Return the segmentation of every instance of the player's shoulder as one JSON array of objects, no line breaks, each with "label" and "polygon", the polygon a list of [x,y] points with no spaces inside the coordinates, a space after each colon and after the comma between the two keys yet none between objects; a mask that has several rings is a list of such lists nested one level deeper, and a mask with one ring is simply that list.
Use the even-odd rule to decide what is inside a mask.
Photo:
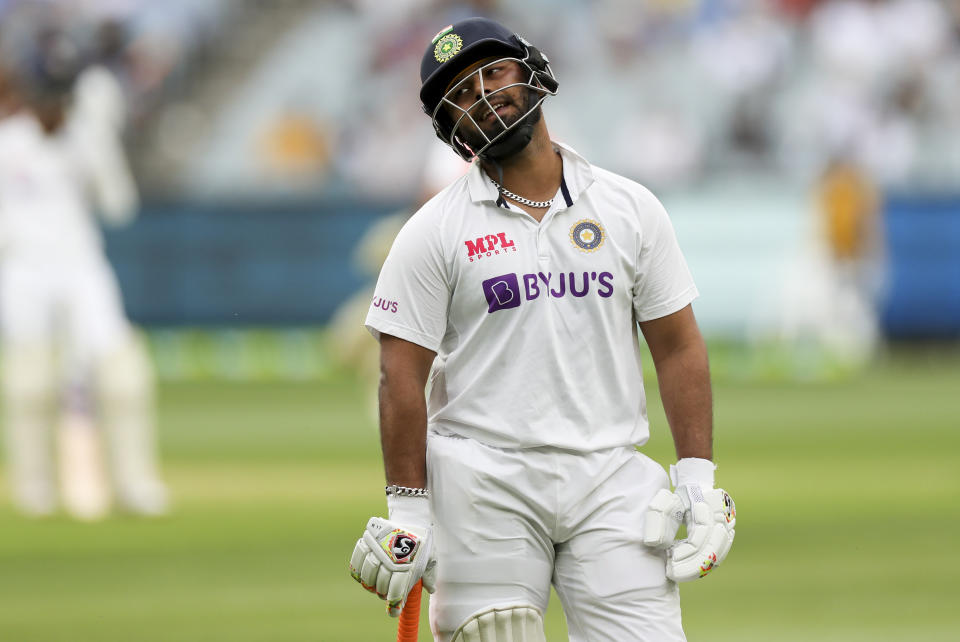
[{"label": "player's shoulder", "polygon": [[451,221],[462,217],[465,209],[471,204],[466,176],[462,176],[453,182],[425,202],[410,218],[408,225],[425,229],[433,228],[440,232],[447,227]]},{"label": "player's shoulder", "polygon": [[650,216],[658,216],[666,214],[663,205],[650,189],[636,181],[617,173],[595,166],[591,166],[596,184],[605,200],[615,201],[619,205],[627,205],[627,208],[618,208],[619,211],[633,212],[642,218]]},{"label": "player's shoulder", "polygon": [[29,125],[29,119],[21,114],[14,114],[4,117],[0,117],[0,140],[7,142],[15,140],[21,137],[28,131]]},{"label": "player's shoulder", "polygon": [[657,200],[652,191],[645,186],[638,182],[615,172],[593,165],[591,166],[596,182],[606,190],[624,195],[635,199],[642,202],[646,202],[652,200]]},{"label": "player's shoulder", "polygon": [[25,156],[29,154],[32,139],[30,119],[17,114],[0,119],[0,167],[9,167],[21,164]]},{"label": "player's shoulder", "polygon": [[421,248],[432,247],[442,252],[442,248],[455,233],[456,221],[464,218],[464,209],[471,203],[465,178],[459,178],[431,198],[412,214],[403,226],[397,238],[397,245],[413,245]]}]

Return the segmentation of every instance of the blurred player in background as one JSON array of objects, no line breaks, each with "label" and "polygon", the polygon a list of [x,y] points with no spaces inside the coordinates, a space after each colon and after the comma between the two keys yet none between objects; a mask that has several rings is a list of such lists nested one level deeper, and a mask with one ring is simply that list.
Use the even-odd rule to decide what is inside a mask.
[{"label": "blurred player in background", "polygon": [[[450,183],[464,174],[471,165],[462,159],[450,156],[449,148],[433,139],[424,164],[419,193],[413,209],[403,209],[382,219],[370,227],[358,243],[353,254],[353,260],[363,274],[376,278],[399,231],[413,213]],[[330,352],[340,365],[355,372],[368,388],[371,401],[371,411],[376,419],[379,378],[379,350],[377,344],[371,342],[363,324],[374,292],[372,287],[360,291],[342,304],[337,310],[330,322]]]},{"label": "blurred player in background", "polygon": [[881,345],[879,309],[886,282],[886,262],[881,214],[881,190],[869,173],[847,154],[837,153],[818,177],[813,192],[812,214],[816,217],[810,233],[787,274],[782,292],[780,338],[808,355],[813,347],[823,352],[833,366],[843,369],[858,369],[869,363]]},{"label": "blurred player in background", "polygon": [[[562,602],[572,640],[684,640],[676,582],[701,578],[723,561],[734,540],[735,511],[729,495],[714,486],[711,391],[706,348],[690,306],[697,292],[664,209],[649,190],[590,164],[570,148],[551,141],[539,106],[559,88],[545,55],[491,19],[471,18],[442,29],[428,46],[421,65],[421,100],[440,138],[464,159],[477,158],[469,172],[424,205],[401,230],[383,267],[366,323],[381,346],[380,418],[389,518],[371,517],[349,563],[354,579],[387,601],[388,613],[396,616],[417,579],[433,594],[430,606],[432,632],[440,642],[545,640],[542,619],[553,583]],[[638,323],[652,354],[679,461],[671,469],[674,493],[662,467],[634,449],[649,437],[639,354]],[[686,523],[687,539],[674,542],[680,523]]]},{"label": "blurred player in background", "polygon": [[817,187],[817,196],[821,235],[828,253],[831,296],[825,307],[831,313],[822,341],[847,362],[863,364],[872,356],[880,339],[877,304],[882,278],[883,243],[880,222],[881,200],[879,189],[866,173],[849,159],[837,158],[828,165]]},{"label": "blurred player in background", "polygon": [[80,519],[99,519],[108,513],[112,498],[121,509],[144,515],[162,514],[167,509],[167,494],[155,464],[152,372],[142,346],[125,317],[116,279],[104,255],[94,210],[114,224],[129,221],[138,208],[138,195],[118,139],[124,116],[122,94],[107,70],[84,67],[77,46],[61,32],[47,30],[38,37],[35,49],[5,73],[4,113],[0,128],[0,313],[3,345],[3,388],[8,466],[15,505],[27,515],[49,515],[58,508],[58,493],[67,512]]}]

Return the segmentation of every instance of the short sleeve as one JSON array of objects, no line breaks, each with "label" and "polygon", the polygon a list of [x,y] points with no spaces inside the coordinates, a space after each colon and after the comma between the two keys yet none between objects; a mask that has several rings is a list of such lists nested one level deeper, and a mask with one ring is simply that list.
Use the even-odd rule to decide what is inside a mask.
[{"label": "short sleeve", "polygon": [[683,309],[697,297],[698,293],[689,269],[678,244],[673,227],[663,206],[653,195],[645,191],[644,197],[640,202],[641,239],[633,290],[633,305],[637,321],[647,321],[663,317]]},{"label": "short sleeve", "polygon": [[418,213],[405,224],[395,240],[381,270],[365,323],[366,328],[377,338],[382,334],[389,334],[437,352],[446,330],[450,291],[443,255],[439,226],[431,219]]}]

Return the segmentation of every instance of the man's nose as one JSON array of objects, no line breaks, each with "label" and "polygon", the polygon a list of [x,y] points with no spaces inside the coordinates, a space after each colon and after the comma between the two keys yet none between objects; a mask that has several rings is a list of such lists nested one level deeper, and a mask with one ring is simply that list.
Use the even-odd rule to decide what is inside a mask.
[{"label": "man's nose", "polygon": [[474,100],[476,101],[481,99],[485,95],[491,93],[491,88],[481,79],[479,72],[472,80],[471,90],[474,95]]},{"label": "man's nose", "polygon": [[471,87],[471,91],[474,96],[474,101],[480,100],[484,92],[485,88],[480,78],[474,78]]}]

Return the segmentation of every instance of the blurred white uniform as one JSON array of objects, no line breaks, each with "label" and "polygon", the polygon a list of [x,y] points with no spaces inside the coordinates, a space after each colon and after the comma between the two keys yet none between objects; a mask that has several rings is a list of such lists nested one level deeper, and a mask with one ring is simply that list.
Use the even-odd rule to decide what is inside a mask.
[{"label": "blurred white uniform", "polygon": [[34,117],[27,113],[18,113],[0,123],[0,147],[5,151],[0,160],[0,284],[0,311],[5,342],[18,343],[46,341],[53,336],[58,323],[62,323],[71,350],[70,359],[85,362],[102,355],[126,339],[129,329],[123,315],[116,282],[103,255],[102,240],[87,204],[88,168],[79,146],[68,131],[48,138]]},{"label": "blurred white uniform", "polygon": [[[165,495],[153,463],[152,380],[144,355],[125,317],[116,279],[103,253],[103,242],[90,205],[116,223],[130,218],[138,204],[137,193],[119,143],[115,122],[104,109],[93,109],[81,97],[62,128],[48,135],[30,112],[21,110],[0,122],[0,292],[0,328],[3,340],[4,389],[9,469],[16,504],[27,513],[46,514],[55,509],[56,499],[51,427],[59,406],[65,411],[60,453],[68,460],[77,448],[91,450],[96,440],[89,424],[99,423],[110,447],[111,467],[119,501],[138,512],[159,513],[165,505]],[[61,461],[60,479],[67,508],[79,517],[98,518],[107,508],[102,491],[91,503],[74,495],[86,492],[75,478],[77,460],[82,464],[81,477],[97,474],[99,453],[88,453],[92,460],[81,454],[75,462]],[[78,420],[87,430],[68,429]]]}]

